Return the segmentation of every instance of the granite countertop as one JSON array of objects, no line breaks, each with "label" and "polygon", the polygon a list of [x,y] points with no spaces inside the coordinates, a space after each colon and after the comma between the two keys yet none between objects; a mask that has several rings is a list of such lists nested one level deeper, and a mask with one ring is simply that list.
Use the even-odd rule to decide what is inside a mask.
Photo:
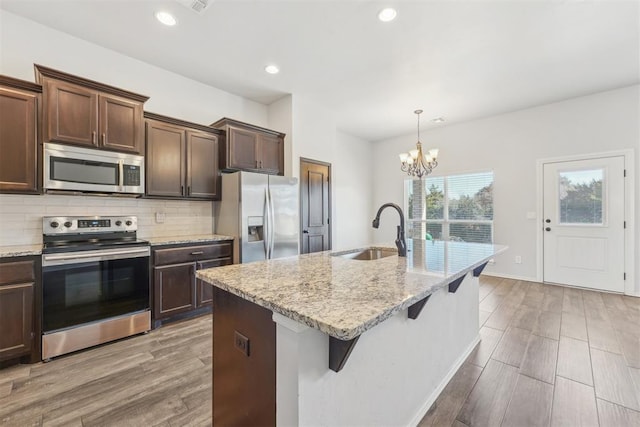
[{"label": "granite countertop", "polygon": [[219,241],[234,240],[234,237],[222,235],[212,234],[202,234],[198,235],[192,235],[160,237],[154,237],[145,239],[149,241],[152,246],[169,245],[175,244],[194,243],[215,241]]},{"label": "granite countertop", "polygon": [[42,244],[33,244],[31,245],[26,245],[4,246],[0,246],[0,258],[9,257],[23,256],[42,255]]},{"label": "granite countertop", "polygon": [[[198,235],[177,236],[157,237],[147,239],[152,246],[168,245],[175,244],[208,242],[234,240],[234,237],[214,234],[202,234]],[[9,257],[21,256],[38,255],[42,255],[42,244],[33,244],[31,245],[22,245],[0,246],[0,258]]]},{"label": "granite countertop", "polygon": [[[196,271],[197,277],[217,287],[339,339],[350,340],[395,314],[452,282],[505,250],[506,246],[457,242],[428,241],[407,239],[407,245],[409,252],[406,258],[395,255],[371,261],[361,261],[333,255],[354,252],[358,250],[334,252],[328,251],[280,259],[219,267]],[[375,247],[396,249],[393,245],[376,245]]]}]

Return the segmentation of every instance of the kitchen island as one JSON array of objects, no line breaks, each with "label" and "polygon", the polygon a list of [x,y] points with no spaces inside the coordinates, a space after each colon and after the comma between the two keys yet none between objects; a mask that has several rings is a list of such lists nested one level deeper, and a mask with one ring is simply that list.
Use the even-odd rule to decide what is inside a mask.
[{"label": "kitchen island", "polygon": [[[324,252],[198,271],[197,277],[214,286],[213,403],[213,425],[242,424],[315,425],[416,425],[478,341],[478,276],[488,261],[506,248],[502,246],[454,242],[407,240],[407,258],[392,253],[394,247],[377,246],[373,251]],[[372,256],[383,255],[380,259],[360,260]]]}]

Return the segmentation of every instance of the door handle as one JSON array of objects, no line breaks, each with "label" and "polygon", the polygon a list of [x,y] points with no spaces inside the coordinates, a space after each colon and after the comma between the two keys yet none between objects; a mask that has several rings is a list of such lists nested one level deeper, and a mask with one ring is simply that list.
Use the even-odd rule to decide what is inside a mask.
[{"label": "door handle", "polygon": [[310,232],[307,230],[303,230],[303,234],[307,234]]},{"label": "door handle", "polygon": [[92,134],[92,141],[93,145],[97,145],[97,135],[96,131],[93,131]]},{"label": "door handle", "polygon": [[546,223],[550,223],[552,221],[550,219],[546,219],[545,221]]},{"label": "door handle", "polygon": [[550,227],[546,227],[545,230],[546,231],[548,232],[552,230],[551,229]]}]

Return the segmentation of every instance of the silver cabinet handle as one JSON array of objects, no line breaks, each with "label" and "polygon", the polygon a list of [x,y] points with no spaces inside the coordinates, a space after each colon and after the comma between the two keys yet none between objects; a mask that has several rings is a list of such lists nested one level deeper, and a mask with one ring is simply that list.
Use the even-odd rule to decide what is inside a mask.
[{"label": "silver cabinet handle", "polygon": [[190,255],[200,255],[204,254],[204,251],[195,251],[190,253],[192,254]]}]

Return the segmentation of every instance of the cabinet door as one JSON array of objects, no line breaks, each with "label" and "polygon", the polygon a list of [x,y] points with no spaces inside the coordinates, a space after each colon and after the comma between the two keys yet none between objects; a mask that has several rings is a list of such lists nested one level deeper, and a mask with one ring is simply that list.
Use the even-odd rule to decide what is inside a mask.
[{"label": "cabinet door", "polygon": [[[197,307],[208,306],[212,306],[213,296],[213,286],[198,279],[196,279]],[[197,270],[199,270],[233,264],[231,258],[224,258],[222,259],[210,260],[197,262]]]},{"label": "cabinet door", "polygon": [[137,154],[144,154],[143,123],[143,112],[142,103],[112,96],[104,95],[99,95],[99,109],[100,146],[106,149],[130,152]]},{"label": "cabinet door", "polygon": [[30,92],[0,88],[0,191],[8,191],[32,193],[38,191],[37,168],[37,139],[36,134],[37,112],[37,95]]},{"label": "cabinet door", "polygon": [[98,92],[93,90],[63,82],[46,79],[44,87],[45,113],[44,142],[58,142],[89,146],[97,146],[98,116]]},{"label": "cabinet door", "polygon": [[31,350],[33,341],[32,336],[32,330],[34,282],[21,284],[0,286],[0,360],[4,360],[10,358],[28,354]]},{"label": "cabinet door", "polygon": [[195,285],[195,263],[180,264],[158,267],[154,267],[154,319],[162,319],[177,314],[189,311],[194,309],[196,304]]},{"label": "cabinet door", "polygon": [[252,131],[231,127],[229,127],[227,137],[229,163],[226,167],[238,169],[258,169],[258,134]]},{"label": "cabinet door", "polygon": [[260,168],[263,172],[282,175],[284,174],[284,167],[283,163],[284,159],[283,140],[277,136],[269,135],[260,135],[260,154],[261,154],[259,162]]},{"label": "cabinet door", "polygon": [[216,135],[193,131],[186,131],[187,145],[187,188],[186,195],[189,197],[200,198],[219,199],[220,193],[220,180],[218,172],[218,138]]},{"label": "cabinet door", "polygon": [[184,164],[185,140],[185,133],[183,128],[166,124],[157,121],[149,120],[146,123],[147,152],[146,161],[146,195],[158,196],[181,197],[185,194],[184,184],[185,170]]}]

